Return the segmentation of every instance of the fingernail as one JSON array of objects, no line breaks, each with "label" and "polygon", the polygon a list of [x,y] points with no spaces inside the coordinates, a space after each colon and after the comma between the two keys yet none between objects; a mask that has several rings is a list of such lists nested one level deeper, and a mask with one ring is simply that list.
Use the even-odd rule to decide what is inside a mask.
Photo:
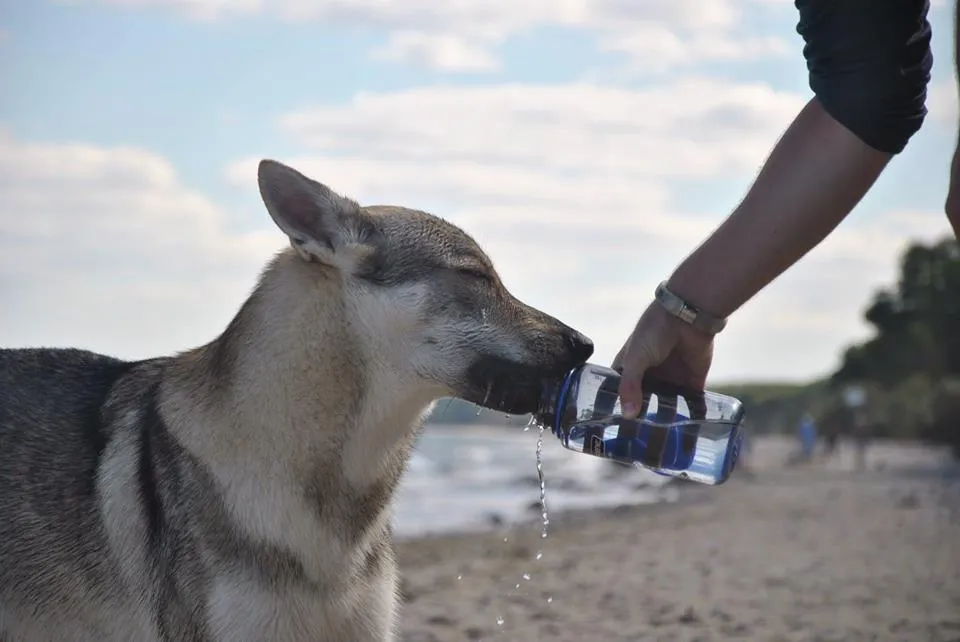
[{"label": "fingernail", "polygon": [[637,408],[635,404],[631,402],[627,402],[622,406],[623,416],[628,419],[632,419],[636,417],[637,413]]}]

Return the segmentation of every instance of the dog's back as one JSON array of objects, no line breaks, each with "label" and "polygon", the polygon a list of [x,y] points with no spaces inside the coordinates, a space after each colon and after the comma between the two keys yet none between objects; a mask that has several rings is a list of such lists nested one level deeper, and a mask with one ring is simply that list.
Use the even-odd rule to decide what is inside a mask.
[{"label": "dog's back", "polygon": [[[119,585],[113,560],[109,554],[98,501],[97,472],[111,438],[111,421],[103,416],[103,406],[112,388],[135,364],[84,351],[67,349],[0,350],[0,516],[0,629],[16,639],[43,639],[71,620],[107,634],[127,633],[146,640],[145,630],[129,629],[130,618],[121,613],[91,610],[91,604],[125,604],[124,594],[102,595],[106,587]],[[49,605],[45,614],[31,613],[31,605]],[[50,621],[50,613],[60,613],[64,622]],[[122,624],[121,631],[109,629]],[[132,601],[127,608],[136,610]]]},{"label": "dog's back", "polygon": [[205,536],[213,532],[224,548],[235,545],[209,476],[168,431],[159,406],[160,391],[174,359],[160,358],[131,363],[89,352],[69,349],[0,350],[0,641],[12,641],[207,640],[206,612],[210,570],[222,559],[236,556],[236,551],[203,550]]}]

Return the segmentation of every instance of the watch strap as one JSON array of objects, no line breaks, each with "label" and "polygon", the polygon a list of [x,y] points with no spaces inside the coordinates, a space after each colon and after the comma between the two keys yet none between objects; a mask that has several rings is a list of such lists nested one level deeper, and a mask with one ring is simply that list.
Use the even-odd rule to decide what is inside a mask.
[{"label": "watch strap", "polygon": [[667,288],[665,281],[658,285],[655,294],[655,299],[667,312],[692,326],[702,332],[712,335],[716,334],[723,330],[727,323],[727,319],[717,317],[703,311],[687,302]]}]

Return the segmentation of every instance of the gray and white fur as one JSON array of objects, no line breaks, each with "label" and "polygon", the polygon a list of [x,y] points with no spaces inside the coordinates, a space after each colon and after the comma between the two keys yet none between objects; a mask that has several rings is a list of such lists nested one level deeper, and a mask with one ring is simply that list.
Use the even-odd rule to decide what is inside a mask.
[{"label": "gray and white fur", "polygon": [[519,415],[535,410],[542,382],[586,361],[593,349],[589,340],[555,319],[513,298],[476,242],[456,226],[424,212],[393,206],[363,207],[279,162],[264,160],[258,170],[260,192],[269,214],[291,243],[267,265],[257,285],[223,333],[205,345],[176,355],[129,362],[79,349],[0,349],[0,642],[387,641],[395,639],[398,574],[391,541],[391,500],[425,413],[439,397],[454,396]]}]

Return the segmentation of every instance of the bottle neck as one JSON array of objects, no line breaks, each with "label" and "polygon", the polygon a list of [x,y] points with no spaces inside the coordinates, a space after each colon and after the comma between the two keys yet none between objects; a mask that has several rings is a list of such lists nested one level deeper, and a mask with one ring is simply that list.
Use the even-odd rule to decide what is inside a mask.
[{"label": "bottle neck", "polygon": [[570,380],[582,368],[578,367],[571,370],[559,377],[544,380],[542,384],[540,403],[534,417],[551,431],[555,428],[557,414],[562,412],[561,394],[568,385]]}]

